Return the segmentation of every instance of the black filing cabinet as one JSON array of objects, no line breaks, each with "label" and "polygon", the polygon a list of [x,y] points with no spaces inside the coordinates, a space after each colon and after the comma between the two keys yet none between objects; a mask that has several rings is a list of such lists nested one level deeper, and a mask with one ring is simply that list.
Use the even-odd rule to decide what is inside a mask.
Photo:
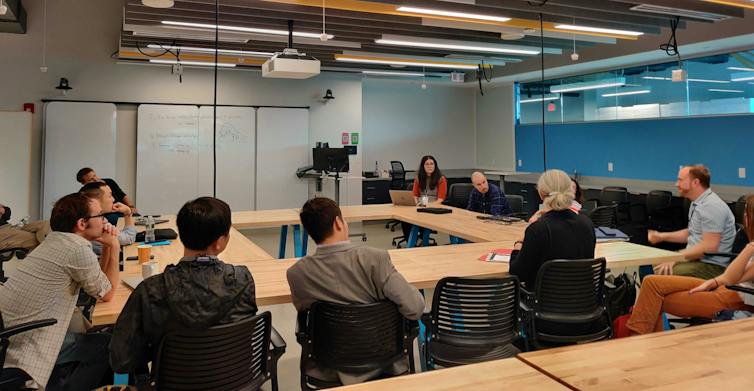
[{"label": "black filing cabinet", "polygon": [[389,194],[390,186],[390,179],[367,179],[362,181],[362,204],[366,205],[369,204],[379,204],[390,203],[391,201]]}]

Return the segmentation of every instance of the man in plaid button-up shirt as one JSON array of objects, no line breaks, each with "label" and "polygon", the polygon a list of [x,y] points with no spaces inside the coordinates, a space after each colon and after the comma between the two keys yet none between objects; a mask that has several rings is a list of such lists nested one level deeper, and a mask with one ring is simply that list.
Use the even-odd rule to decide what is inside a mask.
[{"label": "man in plaid button-up shirt", "polygon": [[505,196],[499,187],[493,184],[489,184],[485,175],[480,172],[474,172],[472,175],[472,183],[474,187],[469,197],[467,208],[468,210],[491,215],[508,215],[512,214],[512,210],[508,204]]},{"label": "man in plaid button-up shirt", "polygon": [[[22,333],[10,338],[10,343],[3,367],[20,368],[30,375],[38,386],[46,386],[64,340],[80,290],[84,289],[88,294],[106,301],[111,299],[114,292],[112,288],[119,283],[117,230],[106,222],[99,202],[75,193],[59,199],[53,208],[50,223],[52,231],[42,243],[23,260],[5,284],[0,284],[0,310],[6,327],[22,323],[52,318],[57,320],[57,324]],[[98,241],[104,245],[101,264],[92,250],[90,240]],[[79,384],[85,379],[75,379]]]}]

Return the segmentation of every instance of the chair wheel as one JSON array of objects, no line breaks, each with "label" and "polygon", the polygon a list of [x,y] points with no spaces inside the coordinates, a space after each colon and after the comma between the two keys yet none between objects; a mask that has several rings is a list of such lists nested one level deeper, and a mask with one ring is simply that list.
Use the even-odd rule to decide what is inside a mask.
[{"label": "chair wheel", "polygon": [[367,237],[364,233],[364,235],[362,235],[362,241],[365,242],[367,241]]}]

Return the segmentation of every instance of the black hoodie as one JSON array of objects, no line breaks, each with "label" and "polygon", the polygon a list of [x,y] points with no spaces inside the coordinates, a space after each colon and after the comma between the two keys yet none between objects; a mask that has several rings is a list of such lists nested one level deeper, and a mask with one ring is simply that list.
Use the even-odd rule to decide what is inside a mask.
[{"label": "black hoodie", "polygon": [[110,345],[110,359],[113,370],[120,373],[138,373],[146,370],[146,364],[154,359],[161,340],[168,331],[179,329],[205,329],[214,325],[230,323],[255,315],[257,311],[254,282],[250,272],[245,266],[236,266],[224,263],[214,258],[203,258],[185,257],[176,265],[168,265],[163,273],[146,279],[134,290],[117,320]]}]

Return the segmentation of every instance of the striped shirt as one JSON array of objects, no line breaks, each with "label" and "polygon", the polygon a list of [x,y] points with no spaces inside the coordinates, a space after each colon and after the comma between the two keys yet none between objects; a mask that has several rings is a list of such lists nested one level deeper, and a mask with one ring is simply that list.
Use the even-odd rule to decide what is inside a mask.
[{"label": "striped shirt", "polygon": [[81,287],[91,296],[99,298],[105,295],[112,287],[107,277],[102,271],[89,241],[76,234],[60,232],[51,232],[42,243],[23,260],[5,284],[0,284],[0,310],[6,327],[22,323],[52,318],[57,320],[57,324],[18,334],[10,338],[10,343],[3,367],[13,367],[23,369],[39,385],[46,385],[61,348]]}]

